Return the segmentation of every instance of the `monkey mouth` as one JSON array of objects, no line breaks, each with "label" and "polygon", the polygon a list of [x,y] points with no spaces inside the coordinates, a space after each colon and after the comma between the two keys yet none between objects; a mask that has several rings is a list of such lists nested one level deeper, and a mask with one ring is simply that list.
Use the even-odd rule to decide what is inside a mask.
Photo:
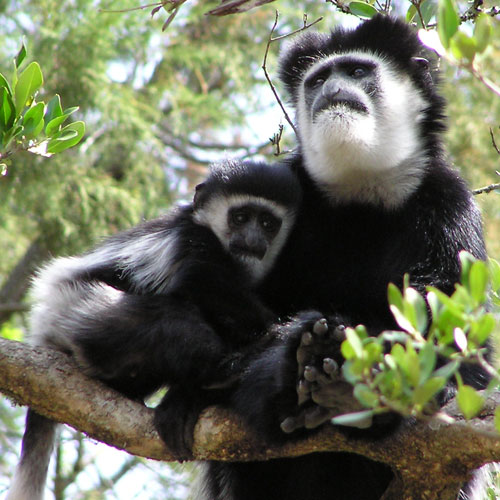
[{"label": "monkey mouth", "polygon": [[230,252],[238,259],[243,261],[252,259],[253,260],[255,259],[261,261],[264,257],[266,253],[266,250],[260,247],[256,247],[240,246],[235,244],[230,246]]},{"label": "monkey mouth", "polygon": [[334,114],[347,110],[348,111],[352,111],[364,114],[368,114],[368,109],[366,105],[358,100],[345,98],[334,99],[334,100],[322,103],[317,108],[313,108],[313,119],[317,117],[321,113],[325,111],[333,111]]}]

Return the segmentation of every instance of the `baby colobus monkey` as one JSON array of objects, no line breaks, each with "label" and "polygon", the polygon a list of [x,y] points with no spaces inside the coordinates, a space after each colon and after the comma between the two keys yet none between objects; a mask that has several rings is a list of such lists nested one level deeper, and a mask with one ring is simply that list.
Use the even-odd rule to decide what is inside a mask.
[{"label": "baby colobus monkey", "polygon": [[[155,423],[160,434],[174,453],[183,458],[189,457],[194,425],[202,408],[225,397],[225,389],[242,370],[241,364],[277,316],[258,299],[254,289],[272,267],[292,228],[301,199],[301,189],[297,179],[288,166],[271,167],[262,163],[227,161],[213,166],[208,178],[198,186],[192,204],[178,207],[167,215],[140,225],[110,238],[90,252],[78,257],[56,259],[41,271],[34,280],[33,293],[34,304],[31,316],[31,344],[50,347],[71,355],[86,373],[101,380],[130,397],[140,400],[167,384],[169,389],[155,411]],[[21,458],[7,500],[38,500],[42,498],[46,475],[54,438],[55,423],[29,409]]]},{"label": "baby colobus monkey", "polygon": [[[305,32],[286,45],[279,60],[279,73],[295,109],[299,140],[297,152],[283,161],[297,171],[303,191],[302,205],[293,230],[276,264],[256,289],[266,304],[281,317],[293,317],[281,326],[273,344],[254,357],[232,397],[231,406],[269,440],[280,441],[303,436],[339,412],[338,367],[344,362],[339,350],[342,326],[366,325],[370,335],[397,328],[388,306],[387,287],[390,282],[402,287],[404,274],[409,273],[411,286],[423,293],[430,284],[450,295],[460,278],[459,252],[464,249],[480,259],[486,259],[480,215],[468,187],[445,158],[442,134],[444,130],[444,101],[436,88],[434,63],[412,28],[403,21],[379,14],[354,29],[338,28],[329,33]],[[393,477],[389,467],[350,453],[319,453],[291,459],[246,463],[210,463],[204,476],[205,500],[379,500]],[[389,417],[386,421],[375,418],[369,429],[345,429],[368,438],[393,431],[398,420]],[[461,372],[464,382],[477,388],[485,387],[489,378],[480,367],[466,365]],[[455,394],[451,383],[440,395],[440,403]]]}]

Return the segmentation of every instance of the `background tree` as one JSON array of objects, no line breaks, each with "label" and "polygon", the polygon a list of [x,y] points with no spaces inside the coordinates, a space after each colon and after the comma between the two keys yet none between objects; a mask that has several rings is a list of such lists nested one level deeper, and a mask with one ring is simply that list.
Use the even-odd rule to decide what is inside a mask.
[{"label": "background tree", "polygon": [[[259,154],[271,156],[275,152],[269,140],[283,120],[261,67],[276,9],[281,10],[275,37],[301,27],[304,11],[311,21],[321,15],[325,17],[318,29],[325,30],[338,21],[353,23],[356,18],[339,14],[339,7],[365,8],[357,1],[343,6],[308,0],[297,7],[293,1],[281,0],[240,15],[217,17],[203,15],[219,3],[202,1],[179,2],[179,8],[164,33],[160,30],[170,15],[163,8],[150,18],[146,11],[104,12],[100,10],[136,8],[139,2],[128,0],[97,2],[90,0],[67,2],[22,0],[0,2],[0,31],[4,42],[0,48],[0,73],[9,74],[11,62],[24,36],[28,49],[28,59],[40,62],[45,78],[42,97],[60,94],[65,107],[80,106],[72,118],[85,120],[88,129],[81,145],[49,159],[19,152],[0,181],[0,239],[4,242],[0,270],[0,307],[1,335],[10,338],[21,338],[27,330],[24,312],[27,287],[32,271],[50,255],[70,254],[83,250],[104,236],[158,214],[178,198],[186,197],[210,161],[226,155],[241,157]],[[126,498],[123,490],[133,491],[130,485],[148,481],[148,492],[136,492],[142,498],[165,497],[160,491],[166,481],[171,498],[186,498],[184,483],[190,479],[157,464],[122,455],[112,456],[119,464],[110,470],[102,464],[109,462],[107,453],[98,451],[73,433],[65,433],[58,449],[54,487],[56,498]],[[492,145],[490,127],[500,143],[500,100],[468,72],[443,62],[451,125],[448,135],[451,156],[475,188],[494,182],[499,157]],[[0,417],[6,431],[0,434],[0,498],[17,456],[23,414],[3,399],[0,403]],[[500,208],[497,192],[477,197],[486,216],[487,242],[491,256],[500,256]],[[494,22],[493,42],[481,57],[482,68],[493,78],[499,68],[499,26]],[[280,147],[284,151],[296,141],[287,123]],[[270,44],[267,70],[274,76],[274,62],[279,43]],[[395,11],[404,14],[410,5],[394,3]],[[110,487],[112,483],[128,485],[115,494]],[[99,468],[88,467],[95,459]],[[436,9],[436,4],[427,0],[427,4]]]}]

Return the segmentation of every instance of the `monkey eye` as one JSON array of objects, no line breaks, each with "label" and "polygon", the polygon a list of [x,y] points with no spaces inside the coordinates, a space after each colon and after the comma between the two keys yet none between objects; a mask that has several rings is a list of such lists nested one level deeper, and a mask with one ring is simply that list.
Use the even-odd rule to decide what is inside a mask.
[{"label": "monkey eye", "polygon": [[232,211],[230,217],[231,217],[231,221],[236,225],[242,225],[246,224],[249,220],[249,215],[246,211],[242,210],[235,210],[237,211]]},{"label": "monkey eye", "polygon": [[316,74],[311,75],[306,79],[305,84],[307,87],[312,88],[323,85],[325,83],[326,79],[325,75],[321,72]]},{"label": "monkey eye", "polygon": [[274,233],[278,231],[281,225],[281,220],[274,216],[270,214],[264,214],[259,217],[259,222],[261,226],[266,232],[270,233]]},{"label": "monkey eye", "polygon": [[356,66],[349,72],[349,76],[353,77],[354,78],[361,78],[367,75],[368,71],[367,68],[366,68],[362,66]]}]

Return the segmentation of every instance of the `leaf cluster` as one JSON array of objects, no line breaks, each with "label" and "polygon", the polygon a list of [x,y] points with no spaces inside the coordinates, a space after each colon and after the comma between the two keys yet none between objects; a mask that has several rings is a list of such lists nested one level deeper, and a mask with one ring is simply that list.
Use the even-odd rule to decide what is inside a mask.
[{"label": "leaf cluster", "polygon": [[[74,107],[63,110],[61,106],[60,97],[56,94],[47,104],[42,100],[37,100],[36,96],[43,83],[43,75],[39,63],[34,61],[29,64],[21,71],[21,66],[27,54],[26,48],[23,43],[13,62],[13,69],[11,83],[0,72],[0,159],[5,160],[18,150],[26,150],[36,154],[48,156],[61,152],[79,143],[83,137],[86,128],[82,121],[76,121],[64,126],[63,125],[70,115],[77,111],[79,107]],[[5,172],[7,166],[5,162],[0,167]]]},{"label": "leaf cluster", "polygon": [[[500,376],[487,360],[486,345],[491,335],[498,328],[495,316],[490,310],[491,301],[496,306],[500,305],[500,265],[492,259],[489,263],[477,260],[463,251],[460,256],[462,267],[461,283],[456,285],[455,291],[450,297],[434,287],[428,287],[425,298],[409,285],[407,276],[403,293],[394,285],[389,285],[388,296],[391,310],[401,331],[385,331],[377,337],[370,337],[363,326],[347,330],[346,339],[341,346],[341,351],[346,360],[343,366],[343,375],[354,387],[354,395],[367,410],[361,413],[341,416],[342,423],[380,413],[394,411],[406,416],[424,417],[437,413],[436,397],[451,380],[457,385],[457,401],[460,409],[467,419],[476,416],[483,406],[483,397],[473,388],[463,382],[459,369],[466,363],[479,364],[493,376],[490,390],[499,384]],[[339,418],[334,418],[333,422],[339,424]]]}]

